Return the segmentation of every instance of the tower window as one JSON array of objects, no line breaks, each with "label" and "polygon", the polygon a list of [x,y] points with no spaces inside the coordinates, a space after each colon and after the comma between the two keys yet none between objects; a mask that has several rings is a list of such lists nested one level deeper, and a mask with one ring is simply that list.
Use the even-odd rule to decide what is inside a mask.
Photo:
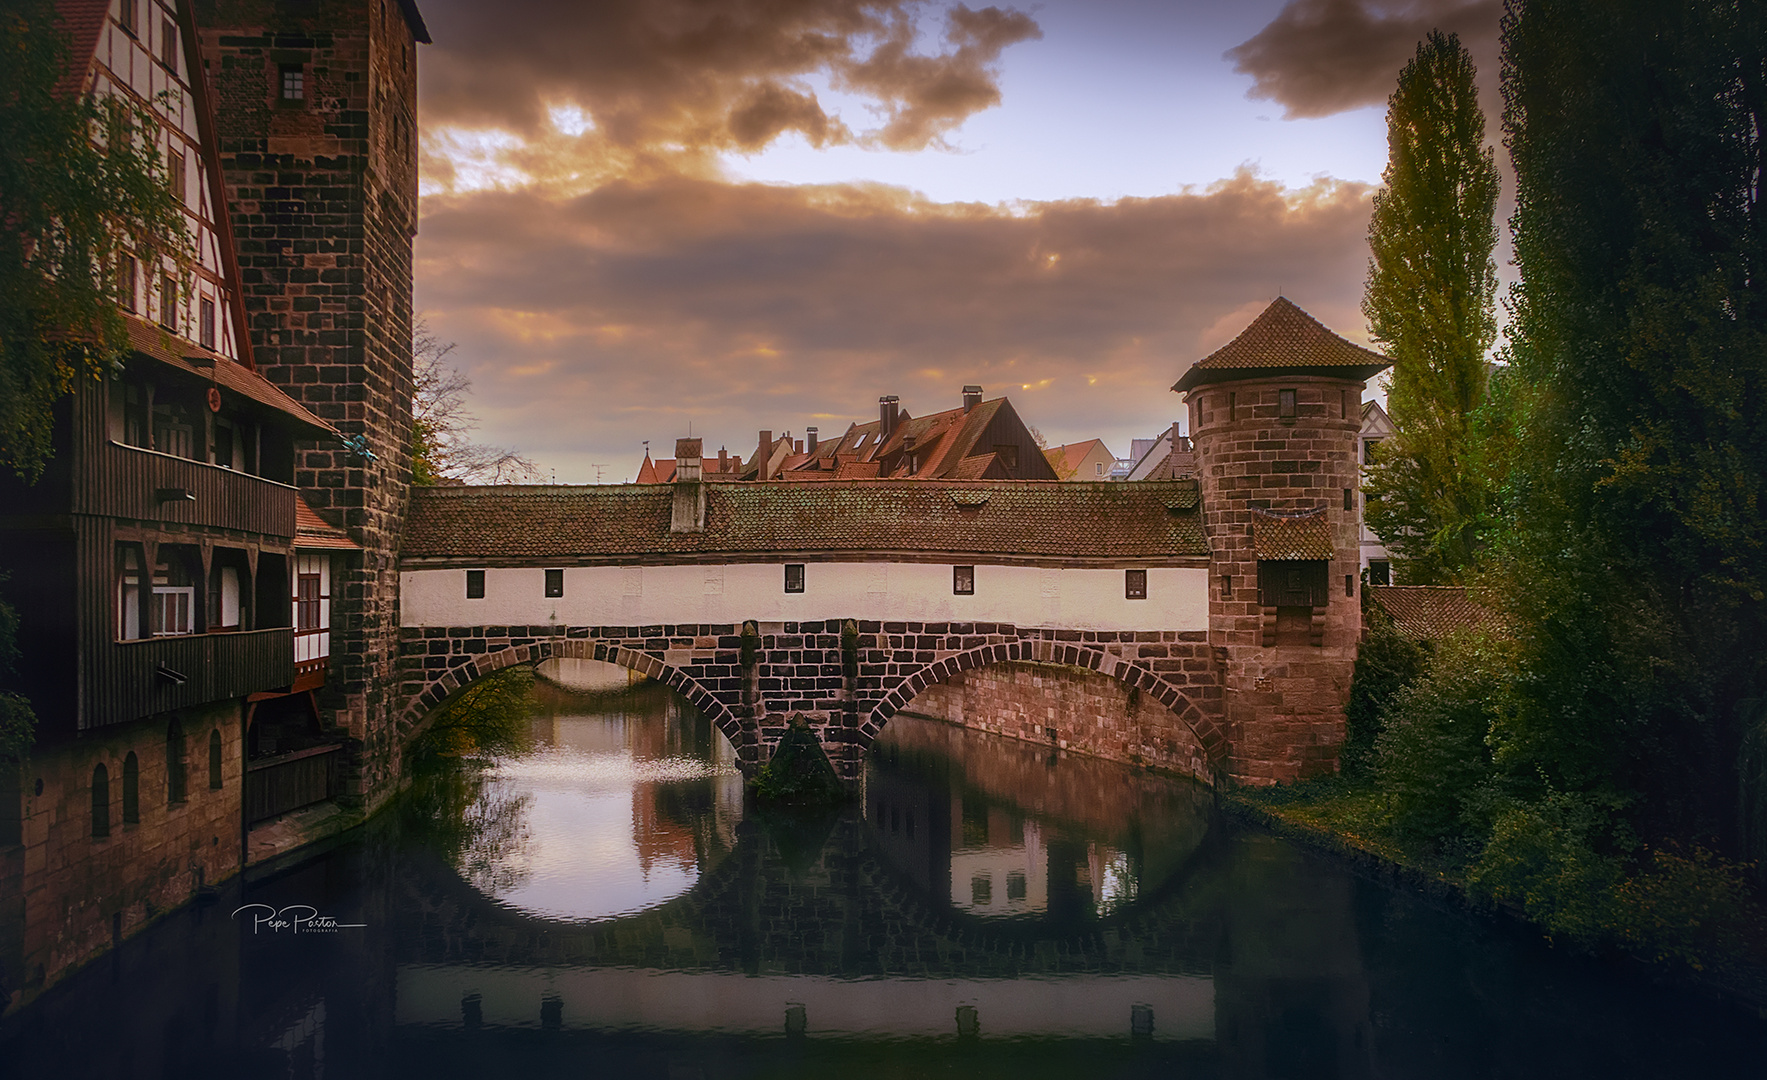
[{"label": "tower window", "polygon": [[1125,573],[1125,598],[1130,599],[1147,599],[1147,571],[1143,569],[1128,569]]},{"label": "tower window", "polygon": [[805,593],[805,564],[787,564],[784,569],[784,592],[789,593]]},{"label": "tower window", "polygon": [[1343,489],[1344,510],[1349,511],[1354,510],[1354,490],[1350,487]]},{"label": "tower window", "polygon": [[953,566],[953,595],[973,595],[975,591],[975,581],[974,566]]},{"label": "tower window", "polygon": [[466,599],[481,599],[485,597],[485,570],[466,570]]},{"label": "tower window", "polygon": [[96,838],[108,837],[110,830],[109,780],[106,766],[102,763],[98,763],[93,770],[91,786],[91,835]]},{"label": "tower window", "polygon": [[564,569],[545,569],[544,595],[549,598],[560,598],[564,596]]},{"label": "tower window", "polygon": [[1285,419],[1294,419],[1297,415],[1297,391],[1293,389],[1279,389],[1278,394],[1279,417]]},{"label": "tower window", "polygon": [[303,101],[305,97],[304,68],[300,65],[283,65],[280,69],[280,96],[284,102],[294,102]]}]

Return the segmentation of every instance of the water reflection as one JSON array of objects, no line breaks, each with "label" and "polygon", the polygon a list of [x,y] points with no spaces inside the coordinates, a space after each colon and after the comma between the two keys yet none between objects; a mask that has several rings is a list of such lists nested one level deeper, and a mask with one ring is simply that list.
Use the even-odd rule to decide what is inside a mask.
[{"label": "water reflection", "polygon": [[[743,811],[725,748],[696,715],[658,686],[621,699],[590,699],[513,679],[481,702],[485,724],[439,731],[402,806],[297,867],[227,882],[217,904],[178,911],[0,1024],[0,1074],[52,1077],[479,1077],[601,1074],[662,1077],[995,1076],[1449,1077],[1749,1075],[1767,1053],[1767,1025],[1403,894],[1215,813],[1209,792],[1193,784],[897,717],[871,757],[863,804],[818,818]],[[332,936],[253,935],[227,914],[243,903],[307,904],[363,929]]]},{"label": "water reflection", "polygon": [[1154,776],[1012,740],[901,716],[886,728],[868,761],[865,813],[874,841],[889,861],[931,898],[965,915],[987,920],[1015,919],[1040,923],[1052,932],[1078,932],[1095,921],[1121,915],[1143,897],[1158,893],[1193,859],[1207,832],[1210,812],[1208,791],[1186,781]]},{"label": "water reflection", "polygon": [[742,816],[742,784],[732,747],[709,721],[663,686],[651,683],[615,693],[577,693],[541,680],[525,693],[530,709],[528,737],[511,746],[465,762],[436,783],[470,783],[473,797],[460,808],[460,831],[452,847],[452,864],[475,889],[508,908],[552,920],[598,920],[636,913],[681,895],[736,845],[735,829]]}]

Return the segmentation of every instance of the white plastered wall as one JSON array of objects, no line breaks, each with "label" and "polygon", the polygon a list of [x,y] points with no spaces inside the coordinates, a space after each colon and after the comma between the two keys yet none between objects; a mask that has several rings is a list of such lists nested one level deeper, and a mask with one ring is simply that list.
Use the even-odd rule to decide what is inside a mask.
[{"label": "white plastered wall", "polygon": [[483,599],[466,599],[466,568],[418,569],[402,573],[402,626],[417,627],[543,624],[613,626],[695,623],[734,624],[749,619],[771,622],[856,618],[891,621],[1010,623],[1017,626],[1101,630],[1206,630],[1209,622],[1206,569],[1148,567],[1146,600],[1125,598],[1125,569],[1048,568],[976,564],[974,595],[953,595],[953,565],[914,563],[807,563],[803,593],[784,593],[784,562],[736,564],[565,568],[563,598],[544,597],[544,568],[487,568]]}]

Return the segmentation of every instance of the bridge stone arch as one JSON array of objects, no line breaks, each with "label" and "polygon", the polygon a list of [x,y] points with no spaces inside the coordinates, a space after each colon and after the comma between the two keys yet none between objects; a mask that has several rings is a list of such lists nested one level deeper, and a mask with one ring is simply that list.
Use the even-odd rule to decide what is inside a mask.
[{"label": "bridge stone arch", "polygon": [[[1133,638],[1165,638],[1193,636],[1152,633],[1105,635],[1118,640],[1115,644],[1095,641],[1096,634],[1030,631],[1033,635],[1016,641],[976,646],[949,653],[904,678],[872,707],[861,727],[860,752],[868,750],[889,720],[929,687],[944,684],[965,673],[1008,662],[1058,664],[1088,669],[1145,694],[1165,707],[1194,738],[1203,755],[1190,771],[1207,782],[1224,767],[1230,747],[1219,719],[1219,677],[1204,651],[1205,642],[1137,641]],[[1152,664],[1157,661],[1168,671],[1155,671]],[[1081,640],[1062,640],[1070,635]]]},{"label": "bridge stone arch", "polygon": [[422,680],[411,678],[414,666],[408,650],[406,680],[402,686],[407,704],[400,717],[400,734],[408,739],[441,707],[466,687],[495,672],[514,666],[537,665],[551,659],[583,659],[601,661],[636,671],[674,689],[710,720],[740,752],[743,745],[755,741],[752,724],[747,729],[726,703],[689,673],[646,651],[581,637],[552,634],[541,637],[492,633],[497,630],[518,630],[524,628],[476,628],[463,638],[452,630],[443,648],[423,653],[448,660],[444,665],[423,668]]}]

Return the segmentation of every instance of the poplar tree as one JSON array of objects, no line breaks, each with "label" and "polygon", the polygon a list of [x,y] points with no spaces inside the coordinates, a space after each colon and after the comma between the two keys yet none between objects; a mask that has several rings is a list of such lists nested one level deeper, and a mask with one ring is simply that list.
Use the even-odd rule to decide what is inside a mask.
[{"label": "poplar tree", "polygon": [[1522,279],[1514,298],[1510,356],[1518,387],[1518,447],[1505,498],[1504,566],[1510,612],[1525,661],[1511,715],[1494,734],[1500,760],[1518,778],[1541,777],[1555,788],[1615,789],[1630,799],[1647,833],[1722,840],[1727,848],[1767,852],[1741,825],[1764,808],[1739,805],[1737,763],[1767,686],[1767,254],[1767,6],[1733,0],[1509,0],[1504,33],[1505,128],[1518,179],[1515,248]]},{"label": "poplar tree", "polygon": [[1458,582],[1475,560],[1489,504],[1488,487],[1473,444],[1472,419],[1486,392],[1486,354],[1495,339],[1495,206],[1499,185],[1493,150],[1484,145],[1484,118],[1477,101],[1474,64],[1456,35],[1432,31],[1402,71],[1388,111],[1389,162],[1375,200],[1369,236],[1372,255],[1363,306],[1373,336],[1393,362],[1387,405],[1396,435],[1377,449],[1367,485],[1367,520],[1393,554],[1402,581],[1410,585]]}]

